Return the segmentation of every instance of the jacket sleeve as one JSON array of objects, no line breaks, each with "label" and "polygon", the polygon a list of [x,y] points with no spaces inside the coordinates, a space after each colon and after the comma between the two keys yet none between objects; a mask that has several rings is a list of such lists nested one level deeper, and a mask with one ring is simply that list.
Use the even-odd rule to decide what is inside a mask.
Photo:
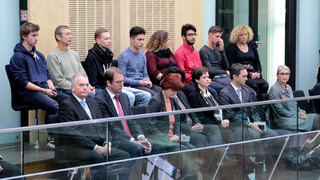
[{"label": "jacket sleeve", "polygon": [[226,53],[227,59],[229,62],[229,63],[230,68],[232,64],[236,62],[236,50],[234,46],[236,45],[234,44],[230,44],[227,46]]},{"label": "jacket sleeve", "polygon": [[[229,119],[231,122],[231,119],[236,118],[236,113],[234,109],[235,108],[227,108],[223,109],[223,119]],[[220,93],[219,100],[219,104],[222,105],[227,105],[231,104],[231,102],[229,96],[225,91],[221,91]]]},{"label": "jacket sleeve", "polygon": [[[82,133],[79,129],[84,128],[85,128],[86,125],[83,125],[79,126],[75,126],[67,127],[67,129],[63,132],[69,137],[73,140],[71,141],[75,141],[80,144],[81,144],[90,149],[92,149],[95,147],[96,143],[90,139],[86,137]],[[58,116],[60,122],[71,122],[76,120],[76,113],[72,108],[71,106],[64,102],[60,104]]]},{"label": "jacket sleeve", "polygon": [[[203,66],[207,67],[208,68],[210,73],[210,77],[213,78],[215,74],[214,72],[214,68],[211,66],[208,53],[203,49],[202,48],[199,52],[201,61]],[[213,58],[212,56],[211,58]]]},{"label": "jacket sleeve", "polygon": [[253,43],[250,43],[250,45],[252,48],[254,52],[255,58],[255,67],[254,67],[256,72],[257,72],[261,73],[262,71],[261,65],[258,52],[256,48]]},{"label": "jacket sleeve", "polygon": [[[184,56],[185,55],[183,55],[176,51],[174,55],[175,58],[178,64],[178,65],[181,69],[181,70],[185,72],[185,65],[184,67],[185,61],[186,60]],[[191,77],[191,73],[185,73],[185,77],[186,81],[188,79],[192,79]]]},{"label": "jacket sleeve", "polygon": [[[158,123],[158,121],[161,121],[163,117],[159,116],[161,117],[155,117],[149,118],[147,123],[148,125],[148,126],[147,130],[148,134],[160,134],[161,132],[157,127],[157,126],[162,123]],[[149,102],[148,106],[147,107],[147,113],[161,112],[160,111],[160,104],[156,99],[152,98]]]},{"label": "jacket sleeve", "polygon": [[147,67],[149,75],[153,78],[154,78],[161,72],[157,70],[157,59],[156,55],[152,52],[147,52],[146,55],[147,63]]},{"label": "jacket sleeve", "polygon": [[[123,129],[118,126],[117,124],[121,123],[120,121],[118,122],[109,122],[108,125],[109,131],[112,137],[112,140],[117,141],[117,140],[121,140],[125,139],[125,140],[129,141],[130,139],[129,135],[125,133]],[[95,99],[97,102],[100,108],[102,115],[102,117],[107,118],[112,117],[112,116],[109,111],[107,106],[108,106],[104,100],[102,100],[100,96],[104,95],[101,93],[96,96]]]},{"label": "jacket sleeve", "polygon": [[84,68],[88,77],[90,85],[96,87],[97,85],[98,69],[97,65],[95,61],[95,58],[93,54],[89,53],[86,58],[84,64]]},{"label": "jacket sleeve", "polygon": [[30,82],[28,77],[27,68],[23,58],[22,57],[14,56],[13,56],[10,62],[10,70],[15,81],[17,85],[21,88],[25,88],[28,83]]},{"label": "jacket sleeve", "polygon": [[[282,103],[275,103],[271,104],[272,110],[278,114],[280,116],[289,118],[290,117],[296,117],[297,113],[297,111],[291,111],[290,108],[288,108],[291,102],[284,102]],[[270,100],[279,100],[281,99],[280,95],[280,91],[273,87],[272,86],[268,94],[269,101]]]},{"label": "jacket sleeve", "polygon": [[143,67],[143,78],[145,78],[149,79],[149,77],[147,67],[147,62],[146,57],[143,53],[143,55],[144,59],[143,57],[144,62]]},{"label": "jacket sleeve", "polygon": [[220,51],[222,58],[222,64],[224,68],[224,69],[228,70],[230,67],[230,63],[229,65],[228,59],[226,55],[225,51],[221,52]]}]

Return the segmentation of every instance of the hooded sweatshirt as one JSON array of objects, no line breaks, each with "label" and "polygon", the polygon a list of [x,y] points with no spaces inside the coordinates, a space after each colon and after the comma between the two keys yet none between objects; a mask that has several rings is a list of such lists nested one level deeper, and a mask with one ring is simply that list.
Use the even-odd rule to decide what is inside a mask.
[{"label": "hooded sweatshirt", "polygon": [[27,51],[24,46],[20,43],[17,43],[14,49],[14,54],[10,60],[10,70],[14,78],[14,81],[18,87],[17,94],[21,96],[25,95],[30,90],[25,89],[26,85],[30,82],[34,84],[43,88],[48,88],[48,85],[46,81],[50,79],[50,76],[48,70],[46,66],[46,61],[44,55],[38,51],[37,51],[35,47],[33,47],[31,51]]}]

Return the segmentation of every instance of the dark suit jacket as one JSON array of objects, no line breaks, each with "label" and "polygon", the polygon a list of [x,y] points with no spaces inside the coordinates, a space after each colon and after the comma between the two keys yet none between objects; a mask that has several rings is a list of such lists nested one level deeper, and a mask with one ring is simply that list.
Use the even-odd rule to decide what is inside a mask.
[{"label": "dark suit jacket", "polygon": [[[107,118],[110,117],[118,117],[118,114],[115,107],[109,94],[105,89],[103,92],[96,95],[95,98],[98,103],[102,113],[103,117]],[[109,123],[109,128],[111,135],[113,138],[112,140],[114,141],[126,139],[130,140],[130,136],[124,131],[121,121],[117,121]],[[126,94],[125,94],[121,92],[117,95],[119,96],[119,101],[121,105],[123,112],[124,116],[131,115],[132,113],[130,109],[129,100]],[[127,123],[129,127],[131,135],[134,137],[144,134],[139,124],[134,120],[128,120]]]},{"label": "dark suit jacket", "polygon": [[[183,91],[178,91],[177,94],[178,98],[179,98],[186,108],[187,109],[191,109],[191,107],[186,96]],[[200,121],[195,113],[189,113],[189,115],[192,120],[192,125],[195,125],[196,123],[200,123]]]},{"label": "dark suit jacket", "polygon": [[[100,123],[93,124],[89,124],[85,125],[68,127],[63,129],[62,133],[63,138],[59,138],[59,143],[64,146],[79,147],[91,149],[95,149],[94,148],[96,144],[102,146],[106,139],[106,130],[104,124]],[[68,99],[64,100],[60,105],[58,116],[60,122],[65,122],[85,120],[90,120],[90,118],[77,99],[72,95]],[[90,98],[85,98],[92,115],[92,118],[95,119],[102,118],[101,112],[97,103],[94,99]]]},{"label": "dark suit jacket", "polygon": [[[144,124],[146,128],[145,127],[146,133],[151,135],[154,134],[159,134],[161,133],[168,134],[169,128],[169,116],[158,116],[160,117],[156,117],[148,119]],[[152,97],[147,107],[147,111],[148,113],[159,112],[166,112],[166,109],[163,95],[161,91]],[[175,119],[174,130],[174,134],[178,135],[181,133],[180,130],[184,133],[190,132],[191,126],[187,125],[186,118],[184,114],[177,114],[173,116],[176,118]],[[176,99],[174,98],[170,98],[172,107],[176,110],[181,110]],[[186,99],[182,100],[181,101],[186,103]],[[190,106],[185,106],[188,107]]]},{"label": "dark suit jacket", "polygon": [[[200,92],[200,89],[197,87],[195,87],[192,92],[191,91],[188,97],[189,103],[192,108],[210,107],[210,105],[206,103],[206,102]],[[198,112],[196,113],[198,117],[202,124],[220,124],[221,122],[216,120],[216,119],[214,116],[214,111],[204,111],[202,112]],[[218,103],[218,98],[214,97],[213,97]]]},{"label": "dark suit jacket", "polygon": [[[260,117],[257,111],[255,106],[248,106],[250,107],[241,108],[223,109],[223,115],[224,119],[229,119],[230,123],[241,123],[241,119],[245,125],[249,125],[249,121],[248,123],[247,118],[248,117],[250,118],[250,122],[255,122],[260,121]],[[230,84],[223,89],[222,89],[219,95],[219,105],[237,104],[241,104],[240,100],[236,92],[232,86],[231,84]],[[253,89],[246,85],[245,85],[241,87],[242,102],[245,103],[254,102],[255,93]]]}]

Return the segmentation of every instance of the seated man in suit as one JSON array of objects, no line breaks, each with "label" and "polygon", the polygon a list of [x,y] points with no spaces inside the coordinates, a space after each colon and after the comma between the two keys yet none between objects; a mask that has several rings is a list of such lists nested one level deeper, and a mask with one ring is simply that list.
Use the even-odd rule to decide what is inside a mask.
[{"label": "seated man in suit", "polygon": [[[232,79],[231,83],[222,90],[219,95],[220,104],[223,105],[232,104],[249,103],[255,101],[255,91],[245,84],[247,79],[247,73],[246,67],[240,64],[232,64],[230,71],[230,75]],[[248,127],[244,129],[244,140],[255,139],[262,137],[267,137],[274,136],[277,134],[268,128],[267,127],[265,132],[264,129],[260,129],[257,122],[260,122],[260,117],[257,111],[255,106],[250,106],[242,108],[223,109],[223,117],[230,120],[230,126],[238,126],[240,130],[238,133],[241,133],[241,122],[246,127]],[[240,134],[234,134],[235,137],[241,137]],[[233,141],[237,139],[228,139],[227,142]]]},{"label": "seated man in suit", "polygon": [[[115,67],[111,67],[104,73],[104,78],[106,81],[107,88],[103,92],[96,95],[96,99],[102,112],[103,117],[113,117],[130,115],[131,113],[129,102],[127,95],[121,92],[123,87],[124,82],[124,78],[123,74],[121,70]],[[142,130],[139,124],[134,120],[127,121],[123,120],[109,123],[110,131],[112,138],[112,144],[116,147],[130,153],[131,157],[142,156],[146,154],[150,154],[152,150],[150,142],[146,139]]]},{"label": "seated man in suit", "polygon": [[[85,125],[68,127],[62,130],[60,138],[58,138],[57,143],[63,148],[66,159],[79,161],[79,164],[104,163],[109,152],[109,160],[115,160],[127,158],[131,158],[128,153],[110,146],[112,145],[107,141],[105,136],[106,134],[105,124],[99,123],[94,124],[87,124]],[[61,104],[58,115],[60,122],[65,122],[87,120],[102,118],[102,115],[99,107],[96,101],[90,97],[86,98],[89,91],[89,85],[87,75],[78,74],[73,76],[71,83],[72,95]]]},{"label": "seated man in suit", "polygon": [[[257,139],[263,137],[269,137],[278,135],[275,132],[268,128],[260,129],[258,123],[261,119],[259,115],[255,106],[246,106],[248,107],[237,108],[233,108],[223,109],[223,119],[229,119],[230,123],[229,127],[221,129],[221,133],[223,138],[226,142],[236,142],[246,140]],[[237,63],[232,65],[230,69],[231,83],[223,89],[221,91],[219,95],[220,105],[237,104],[254,102],[256,95],[255,91],[245,84],[246,82],[248,73],[245,66],[241,64]],[[250,165],[254,165],[255,168],[259,163],[261,168],[262,163],[259,161],[262,161],[268,153],[267,150],[269,150],[269,141],[264,141],[262,146],[261,142],[250,143],[244,146],[244,152],[243,150],[245,164]],[[252,173],[250,166],[243,172],[247,174]],[[240,149],[234,149],[235,150],[238,154]]]}]

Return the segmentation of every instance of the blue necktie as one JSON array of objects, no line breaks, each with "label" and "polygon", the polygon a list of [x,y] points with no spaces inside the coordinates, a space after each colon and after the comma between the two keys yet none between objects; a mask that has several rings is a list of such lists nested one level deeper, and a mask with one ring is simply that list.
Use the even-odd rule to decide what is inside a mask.
[{"label": "blue necktie", "polygon": [[236,92],[237,90],[237,94],[241,103],[242,103],[241,93],[241,89],[237,89]]},{"label": "blue necktie", "polygon": [[80,105],[81,104],[83,108],[89,116],[92,120],[92,115],[89,109],[85,108],[87,107],[87,105],[86,101],[80,101]]}]

